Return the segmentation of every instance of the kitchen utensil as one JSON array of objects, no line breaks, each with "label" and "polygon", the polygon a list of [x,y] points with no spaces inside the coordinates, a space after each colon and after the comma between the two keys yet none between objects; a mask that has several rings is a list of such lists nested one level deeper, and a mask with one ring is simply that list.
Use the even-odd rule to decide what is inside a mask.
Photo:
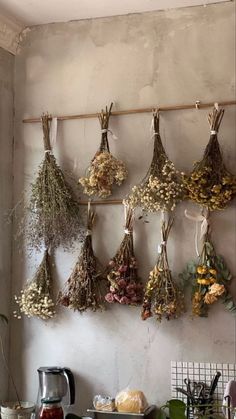
[{"label": "kitchen utensil", "polygon": [[209,395],[212,396],[214,393],[218,383],[219,379],[221,375],[222,374],[218,371],[214,377],[213,377],[210,387]]},{"label": "kitchen utensil", "polygon": [[73,374],[69,368],[51,367],[40,367],[38,370],[39,377],[39,381],[38,404],[43,400],[43,402],[57,401],[62,402],[66,405],[70,405],[74,404],[75,400],[75,383]]},{"label": "kitchen utensil", "polygon": [[194,397],[191,393],[189,393],[183,389],[178,387],[174,388],[179,392],[183,394],[188,397],[189,397],[189,398],[193,404],[194,402],[195,404],[195,400],[196,401]]},{"label": "kitchen utensil", "polygon": [[[184,382],[186,385],[187,393],[190,395],[192,395],[191,384],[191,382],[189,378],[185,378],[184,381]],[[191,418],[190,417],[190,409],[191,399],[188,395],[187,398],[187,402],[186,415],[187,419]]]}]

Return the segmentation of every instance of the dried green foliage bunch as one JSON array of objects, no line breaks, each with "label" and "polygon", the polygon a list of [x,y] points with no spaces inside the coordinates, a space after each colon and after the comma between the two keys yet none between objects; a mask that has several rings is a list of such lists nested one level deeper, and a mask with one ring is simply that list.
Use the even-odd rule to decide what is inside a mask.
[{"label": "dried green foliage bunch", "polygon": [[50,130],[51,118],[47,115],[43,115],[42,120],[43,136],[45,152],[45,156],[43,161],[39,168],[38,174],[36,180],[32,185],[32,189],[30,203],[31,216],[28,230],[29,240],[32,247],[39,248],[44,244],[53,248],[60,246],[60,245],[66,248],[71,246],[72,242],[80,236],[82,229],[82,222],[80,214],[79,207],[72,190],[66,180],[52,153],[50,143]]},{"label": "dried green foliage bunch", "polygon": [[174,165],[167,156],[162,143],[159,130],[159,114],[156,110],[153,115],[154,135],[154,150],[151,165],[143,181],[138,185],[133,187],[131,193],[125,202],[133,208],[138,207],[142,208],[145,212],[155,212],[160,210],[165,211],[171,211],[175,209],[176,204],[185,198],[184,175],[175,169]]},{"label": "dried green foliage bunch", "polygon": [[207,317],[210,306],[220,299],[224,304],[227,310],[236,313],[236,306],[230,293],[228,288],[232,279],[232,276],[222,256],[217,255],[211,240],[209,230],[209,224],[207,231],[204,237],[202,250],[197,261],[190,261],[187,265],[184,271],[180,274],[180,278],[186,286],[192,286],[192,312],[194,316],[203,317]]},{"label": "dried green foliage bunch", "polygon": [[77,262],[73,271],[67,282],[63,291],[59,293],[58,302],[62,305],[71,309],[83,312],[89,309],[90,310],[95,311],[103,309],[103,300],[101,284],[103,278],[98,261],[94,254],[92,243],[92,230],[94,223],[95,213],[88,209],[87,226],[87,233],[83,243],[81,253],[78,262]]},{"label": "dried green foliage bunch", "polygon": [[123,181],[127,178],[127,170],[123,162],[115,158],[110,152],[108,139],[109,127],[109,120],[112,108],[112,103],[109,109],[106,107],[105,111],[102,110],[99,116],[102,134],[100,148],[92,160],[89,168],[88,169],[88,175],[79,179],[79,183],[83,186],[83,192],[90,196],[98,196],[102,198],[106,198],[112,194],[112,189],[113,185],[121,185]]},{"label": "dried green foliage bunch", "polygon": [[217,136],[224,113],[224,109],[219,109],[216,103],[211,114],[209,114],[208,119],[211,131],[210,138],[201,161],[196,163],[192,172],[186,179],[186,187],[188,191],[188,198],[201,205],[206,207],[210,210],[223,210],[236,195],[236,177],[231,174],[225,167]]},{"label": "dried green foliage bunch", "polygon": [[[19,306],[20,312],[28,317],[37,317],[43,320],[47,320],[53,318],[55,314],[55,305],[52,298],[51,294],[52,282],[52,277],[50,265],[50,258],[48,250],[44,251],[44,256],[40,265],[37,270],[35,275],[32,281],[28,283],[22,291],[20,296],[15,296],[15,301]],[[21,315],[14,311],[14,316],[20,319]]]},{"label": "dried green foliage bunch", "polygon": [[107,277],[109,284],[109,290],[105,297],[106,301],[109,303],[119,303],[125,305],[141,305],[143,294],[143,286],[139,277],[137,263],[134,252],[133,237],[133,221],[134,217],[133,210],[127,207],[125,230],[125,234],[119,249],[116,254],[109,263]]},{"label": "dried green foliage bunch", "polygon": [[148,281],[146,285],[141,316],[144,321],[155,314],[158,321],[161,321],[164,317],[168,320],[175,319],[179,317],[183,313],[185,308],[184,303],[184,296],[182,291],[173,278],[169,266],[167,252],[167,241],[173,222],[173,218],[168,220],[168,222],[162,220],[161,228],[162,234],[162,243],[161,243],[157,262],[152,271],[150,272]]}]

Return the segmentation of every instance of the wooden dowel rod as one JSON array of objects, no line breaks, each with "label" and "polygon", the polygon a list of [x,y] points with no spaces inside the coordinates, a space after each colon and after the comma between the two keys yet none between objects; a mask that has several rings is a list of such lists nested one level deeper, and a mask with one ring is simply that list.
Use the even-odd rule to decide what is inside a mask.
[{"label": "wooden dowel rod", "polygon": [[[123,203],[123,200],[121,199],[116,199],[112,200],[91,200],[90,203],[92,205],[119,205]],[[79,200],[79,205],[88,205],[89,200],[81,200],[80,202]]]},{"label": "wooden dowel rod", "polygon": [[[111,112],[111,115],[114,116],[134,114],[145,113],[149,113],[153,111],[153,109],[157,108],[161,111],[173,111],[177,110],[196,109],[196,103],[192,104],[188,104],[168,106],[155,106],[146,108],[134,109],[115,111]],[[57,116],[57,119],[61,121],[65,120],[82,119],[94,118],[98,117],[99,113],[91,113],[89,114],[85,114],[69,115]],[[23,123],[36,123],[41,122],[41,118],[36,117],[32,118],[23,119]],[[225,106],[236,105],[236,100],[231,100],[227,101],[216,102],[221,106]],[[208,108],[213,106],[215,102],[204,103],[198,102],[198,109]]]}]

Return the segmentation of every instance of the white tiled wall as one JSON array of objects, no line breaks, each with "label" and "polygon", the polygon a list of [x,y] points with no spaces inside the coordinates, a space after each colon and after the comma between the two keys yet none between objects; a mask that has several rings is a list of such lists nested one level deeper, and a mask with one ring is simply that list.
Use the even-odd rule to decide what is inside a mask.
[{"label": "white tiled wall", "polygon": [[179,387],[186,389],[186,385],[183,380],[188,377],[191,381],[200,382],[204,382],[208,385],[210,385],[212,379],[215,375],[218,370],[221,374],[214,396],[215,400],[221,404],[223,400],[225,388],[228,381],[236,379],[236,364],[218,363],[208,363],[186,362],[181,362],[171,361],[171,391],[172,397],[184,400],[186,403],[186,397],[175,389]]}]

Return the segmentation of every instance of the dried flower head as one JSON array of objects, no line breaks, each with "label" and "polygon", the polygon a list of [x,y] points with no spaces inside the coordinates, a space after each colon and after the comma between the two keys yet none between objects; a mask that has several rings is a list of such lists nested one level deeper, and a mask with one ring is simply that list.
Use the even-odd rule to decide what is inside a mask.
[{"label": "dried flower head", "polygon": [[109,120],[112,107],[112,103],[109,110],[107,107],[104,113],[103,109],[99,115],[100,126],[101,124],[102,135],[100,147],[99,151],[94,156],[88,169],[88,175],[79,179],[79,183],[82,185],[84,193],[90,196],[98,196],[102,198],[106,198],[112,194],[112,189],[113,185],[121,185],[123,181],[127,178],[127,170],[123,162],[115,158],[110,152],[108,140],[109,126]]},{"label": "dried flower head", "polygon": [[202,160],[196,163],[193,170],[190,175],[185,177],[185,183],[189,199],[208,208],[210,210],[223,210],[236,195],[236,177],[229,172],[225,167],[217,136],[218,131],[224,114],[224,110],[215,105],[208,118],[211,131],[210,139],[204,153]]},{"label": "dried flower head", "polygon": [[[21,296],[15,296],[15,301],[19,306],[20,312],[24,314],[28,317],[37,317],[43,320],[47,320],[55,316],[55,305],[52,299],[51,294],[52,279],[50,265],[49,255],[48,250],[46,250],[42,261],[32,281],[26,285],[26,286],[21,292]],[[18,318],[22,318],[15,310],[14,316]]]},{"label": "dried flower head", "polygon": [[213,296],[218,297],[224,294],[225,292],[225,286],[223,284],[215,283],[209,287],[209,294],[211,295],[215,295]]},{"label": "dried flower head", "polygon": [[185,195],[184,174],[176,170],[174,164],[169,160],[163,147],[159,131],[159,115],[157,111],[153,114],[154,134],[154,150],[151,165],[143,181],[138,185],[133,187],[131,193],[125,202],[129,204],[132,208],[139,207],[148,212],[155,212],[160,210],[165,211],[171,211],[175,209],[176,204],[184,199]]}]

